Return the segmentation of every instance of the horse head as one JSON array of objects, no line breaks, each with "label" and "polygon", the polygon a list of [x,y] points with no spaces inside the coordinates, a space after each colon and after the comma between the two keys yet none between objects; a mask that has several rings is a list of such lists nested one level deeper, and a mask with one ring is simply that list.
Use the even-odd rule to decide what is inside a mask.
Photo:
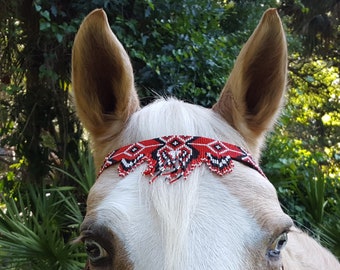
[{"label": "horse head", "polygon": [[172,98],[161,98],[142,108],[135,88],[133,69],[127,53],[110,28],[104,10],[95,10],[85,18],[75,38],[72,60],[72,79],[77,112],[81,121],[91,136],[95,161],[99,175],[88,196],[86,216],[81,226],[81,239],[84,243],[89,256],[87,269],[164,269],[168,270],[209,269],[221,270],[226,269],[288,269],[291,256],[288,247],[300,241],[290,239],[286,248],[287,234],[301,234],[294,227],[291,218],[282,211],[275,189],[258,166],[261,151],[266,134],[272,127],[282,107],[287,78],[287,45],[281,21],[275,9],[269,9],[264,14],[259,24],[241,51],[216,104],[210,109],[191,104]]}]

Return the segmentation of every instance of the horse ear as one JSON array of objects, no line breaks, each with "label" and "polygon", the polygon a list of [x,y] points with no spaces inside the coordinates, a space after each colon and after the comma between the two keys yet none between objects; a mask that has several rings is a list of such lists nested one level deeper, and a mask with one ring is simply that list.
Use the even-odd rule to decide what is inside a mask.
[{"label": "horse ear", "polygon": [[240,132],[247,142],[254,156],[258,158],[260,153],[260,148],[264,139],[266,132],[271,129],[276,119],[282,103],[286,86],[287,68],[287,50],[286,41],[281,21],[275,9],[269,9],[264,14],[259,24],[252,35],[242,49],[235,63],[235,65],[217,103],[213,106],[213,110],[225,118],[234,128]]},{"label": "horse ear", "polygon": [[77,112],[80,119],[86,128],[90,133],[94,140],[99,139],[104,140],[117,134],[122,130],[124,124],[132,113],[139,109],[139,100],[134,85],[134,79],[132,67],[128,56],[123,47],[111,30],[105,13],[102,9],[97,9],[90,13],[85,19],[81,25],[74,42],[72,54],[72,80]]}]

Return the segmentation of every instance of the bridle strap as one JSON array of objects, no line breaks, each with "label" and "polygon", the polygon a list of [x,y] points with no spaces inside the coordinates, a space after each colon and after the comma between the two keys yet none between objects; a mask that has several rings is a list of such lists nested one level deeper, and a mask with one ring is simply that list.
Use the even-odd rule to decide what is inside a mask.
[{"label": "bridle strap", "polygon": [[98,175],[98,178],[105,169],[113,165],[118,164],[118,169],[119,175],[123,177],[127,175],[140,165],[146,161],[147,167],[143,174],[151,176],[150,183],[154,182],[158,176],[164,176],[169,183],[173,183],[182,177],[186,179],[195,168],[205,163],[211,171],[221,176],[231,172],[234,166],[233,161],[239,162],[257,171],[264,177],[266,176],[251,156],[245,149],[235,145],[209,138],[197,136],[171,135],[142,141],[125,146],[113,151],[107,155]]}]

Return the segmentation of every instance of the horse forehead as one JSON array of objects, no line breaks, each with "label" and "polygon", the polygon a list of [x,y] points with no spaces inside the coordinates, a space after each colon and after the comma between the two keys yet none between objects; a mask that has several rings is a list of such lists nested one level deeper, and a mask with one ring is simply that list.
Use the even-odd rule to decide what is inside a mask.
[{"label": "horse forehead", "polygon": [[274,229],[276,224],[281,217],[285,218],[279,203],[275,189],[272,184],[255,170],[247,167],[234,161],[234,169],[225,177],[212,177],[209,169],[203,164],[199,169],[195,168],[196,174],[186,179],[179,179],[178,183],[185,182],[192,183],[183,189],[183,185],[178,190],[175,183],[170,185],[162,179],[157,179],[155,184],[150,182],[148,177],[143,176],[143,172],[146,168],[147,164],[142,165],[133,172],[131,177],[125,177],[134,180],[126,181],[118,173],[116,165],[104,171],[92,188],[88,197],[88,205],[87,212],[96,211],[118,205],[122,207],[127,201],[137,199],[149,203],[156,194],[164,196],[162,199],[166,200],[170,190],[175,195],[174,202],[181,204],[181,196],[187,196],[193,194],[198,201],[201,195],[213,195],[215,191],[209,183],[207,187],[203,182],[211,183],[211,177],[219,184],[217,185],[224,187],[223,192],[228,193],[228,203],[236,201],[239,207],[243,208],[253,219],[265,229],[269,231]]},{"label": "horse forehead", "polygon": [[[111,181],[112,185],[110,191],[105,191],[100,188],[92,190],[90,195],[91,201],[101,197],[100,201],[89,203],[97,206],[90,209],[97,222],[109,227],[120,239],[124,239],[126,252],[132,256],[131,260],[137,264],[135,269],[144,269],[151,265],[156,269],[163,269],[164,263],[172,261],[168,269],[189,269],[193,266],[212,262],[216,269],[221,269],[226,257],[230,258],[228,264],[233,269],[243,269],[244,264],[250,248],[260,243],[264,233],[256,221],[233,194],[229,192],[227,187],[219,177],[213,175],[207,170],[200,168],[187,180],[182,180],[170,185],[159,179],[150,185],[144,177],[140,178],[143,168],[136,170],[134,174],[118,180],[111,176],[116,175],[115,169],[110,169],[103,175],[99,186]],[[163,250],[165,256],[160,259],[159,250]],[[209,248],[202,250],[202,244]],[[183,264],[187,263],[187,267],[183,268]],[[148,247],[141,248],[144,245]]]}]

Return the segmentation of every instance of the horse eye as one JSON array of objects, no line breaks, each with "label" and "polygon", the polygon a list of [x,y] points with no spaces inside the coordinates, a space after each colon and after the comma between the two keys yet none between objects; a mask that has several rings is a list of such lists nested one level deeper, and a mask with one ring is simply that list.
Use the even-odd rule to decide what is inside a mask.
[{"label": "horse eye", "polygon": [[108,255],[107,251],[102,247],[95,241],[91,240],[85,240],[84,243],[86,252],[88,256],[90,261],[93,263],[97,262],[102,259],[107,257]]},{"label": "horse eye", "polygon": [[288,240],[288,236],[286,232],[282,234],[277,238],[276,243],[276,249],[281,250],[284,248]]},{"label": "horse eye", "polygon": [[280,254],[283,249],[285,246],[288,240],[288,237],[287,232],[284,232],[273,242],[267,253],[269,257],[270,258],[275,260],[280,258]]}]

